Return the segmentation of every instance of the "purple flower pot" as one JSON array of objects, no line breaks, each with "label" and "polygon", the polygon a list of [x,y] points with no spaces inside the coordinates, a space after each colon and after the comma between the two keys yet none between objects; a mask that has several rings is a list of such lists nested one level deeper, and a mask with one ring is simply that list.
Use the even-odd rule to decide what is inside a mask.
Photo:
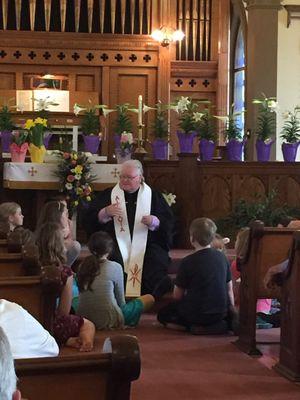
[{"label": "purple flower pot", "polygon": [[257,160],[257,161],[261,162],[265,162],[269,161],[270,157],[271,147],[274,142],[274,140],[271,141],[267,143],[260,139],[259,138],[256,142]]},{"label": "purple flower pot", "polygon": [[285,162],[294,162],[296,158],[297,154],[298,146],[299,146],[299,142],[294,142],[296,143],[282,143],[282,147],[283,157]]},{"label": "purple flower pot", "polygon": [[85,151],[93,154],[97,154],[101,139],[100,136],[96,135],[83,135]]},{"label": "purple flower pot", "polygon": [[10,131],[2,131],[1,134],[2,152],[7,153],[11,152],[10,151],[10,145],[12,141],[12,132]]},{"label": "purple flower pot", "polygon": [[164,160],[168,159],[168,143],[167,141],[163,139],[158,138],[154,140],[152,144],[153,155],[155,159],[160,160]]},{"label": "purple flower pot", "polygon": [[231,139],[227,142],[226,146],[227,150],[227,154],[228,160],[233,161],[242,161],[242,158],[244,150],[245,141],[240,141],[233,139]]},{"label": "purple flower pot", "polygon": [[50,140],[51,140],[52,134],[53,133],[48,133],[48,134],[46,133],[43,139],[43,143],[46,149],[48,149]]},{"label": "purple flower pot", "polygon": [[192,132],[187,134],[183,132],[179,131],[177,131],[177,136],[179,141],[180,153],[192,153],[193,149],[193,143],[196,132]]},{"label": "purple flower pot", "polygon": [[120,147],[120,143],[121,135],[117,134],[115,134],[114,137],[115,149],[119,149]]},{"label": "purple flower pot", "polygon": [[203,161],[211,161],[213,157],[215,148],[215,144],[213,141],[205,139],[201,139],[199,143],[199,147],[200,159]]}]

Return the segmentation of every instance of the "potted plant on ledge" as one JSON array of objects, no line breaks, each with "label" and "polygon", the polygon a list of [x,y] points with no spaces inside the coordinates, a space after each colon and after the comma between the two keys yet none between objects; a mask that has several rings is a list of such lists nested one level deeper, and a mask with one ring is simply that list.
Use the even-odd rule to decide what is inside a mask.
[{"label": "potted plant on ledge", "polygon": [[258,161],[263,162],[269,161],[271,149],[271,147],[274,142],[273,138],[275,134],[276,126],[276,109],[277,107],[276,98],[272,97],[267,97],[263,94],[263,99],[254,99],[252,104],[257,104],[259,107],[259,115],[257,121],[258,125],[256,131],[257,139],[256,143],[257,159]]},{"label": "potted plant on ledge", "polygon": [[133,137],[132,133],[127,132],[123,132],[120,137],[120,146],[116,151],[116,156],[118,164],[121,164],[126,161],[131,159],[131,157],[133,149]]},{"label": "potted plant on ledge", "polygon": [[168,159],[168,124],[166,108],[161,102],[158,102],[156,106],[157,106],[157,112],[154,124],[153,125],[153,131],[155,138],[152,144],[153,154],[154,158],[160,160],[164,160]]},{"label": "potted plant on ledge", "polygon": [[285,122],[282,129],[280,136],[284,141],[282,144],[282,149],[284,161],[289,162],[293,162],[295,161],[299,144],[300,134],[300,123],[299,118],[300,106],[296,106],[292,112],[287,112],[284,116]]},{"label": "potted plant on ledge", "polygon": [[24,125],[24,129],[28,131],[29,145],[29,150],[32,163],[43,163],[46,150],[44,144],[43,145],[44,134],[47,127],[47,120],[39,117],[34,120],[29,118]]},{"label": "potted plant on ledge", "polygon": [[132,132],[133,128],[132,126],[132,122],[128,114],[130,106],[129,102],[124,104],[120,104],[116,106],[117,117],[114,123],[114,130],[115,136],[114,134],[115,149],[119,149],[120,148],[120,144],[121,136],[124,132],[128,133]]},{"label": "potted plant on ledge", "polygon": [[1,110],[0,111],[0,130],[1,134],[2,152],[7,153],[9,153],[10,149],[10,145],[12,140],[12,132],[14,128],[14,125],[12,120],[12,116],[8,106],[4,105],[3,105]]},{"label": "potted plant on ledge", "polygon": [[200,159],[203,161],[208,161],[212,160],[214,153],[215,149],[216,135],[216,125],[215,120],[211,112],[211,107],[210,102],[206,102],[207,106],[200,112],[196,112],[194,115],[195,129],[199,137],[199,149]]},{"label": "potted plant on ledge", "polygon": [[178,125],[181,130],[177,132],[177,136],[179,141],[180,153],[192,153],[193,148],[193,144],[194,138],[196,134],[195,129],[195,124],[194,115],[198,109],[198,104],[194,102],[191,98],[182,96],[176,103],[170,106],[170,108],[178,113],[179,121]]},{"label": "potted plant on ledge", "polygon": [[101,139],[100,126],[99,116],[96,113],[96,109],[93,107],[89,107],[84,113],[81,125],[83,136],[85,151],[93,154],[97,154]]},{"label": "potted plant on ledge", "polygon": [[234,104],[232,104],[230,108],[230,113],[226,116],[217,116],[215,117],[226,122],[226,127],[224,132],[226,143],[227,156],[228,160],[233,161],[242,161],[244,149],[244,146],[246,141],[244,138],[243,132],[240,126],[239,118],[245,111],[237,112],[234,111]]},{"label": "potted plant on ledge", "polygon": [[25,131],[13,131],[12,134],[12,142],[10,145],[11,161],[14,162],[24,162],[28,148],[28,133]]}]

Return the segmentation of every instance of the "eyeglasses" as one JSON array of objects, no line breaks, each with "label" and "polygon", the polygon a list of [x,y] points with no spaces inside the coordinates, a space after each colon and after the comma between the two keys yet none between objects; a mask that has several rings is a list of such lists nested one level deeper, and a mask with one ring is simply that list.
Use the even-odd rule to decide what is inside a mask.
[{"label": "eyeglasses", "polygon": [[125,180],[132,181],[140,175],[130,176],[125,175],[121,175],[119,176],[120,180]]}]

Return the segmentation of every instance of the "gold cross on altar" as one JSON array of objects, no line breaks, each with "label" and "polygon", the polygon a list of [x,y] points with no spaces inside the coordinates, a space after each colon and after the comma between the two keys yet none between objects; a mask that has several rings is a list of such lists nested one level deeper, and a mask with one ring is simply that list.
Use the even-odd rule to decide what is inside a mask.
[{"label": "gold cross on altar", "polygon": [[117,178],[119,174],[119,172],[117,168],[113,168],[115,169],[110,173],[112,174],[114,178]]},{"label": "gold cross on altar", "polygon": [[33,177],[38,171],[32,166],[28,171],[29,174]]}]

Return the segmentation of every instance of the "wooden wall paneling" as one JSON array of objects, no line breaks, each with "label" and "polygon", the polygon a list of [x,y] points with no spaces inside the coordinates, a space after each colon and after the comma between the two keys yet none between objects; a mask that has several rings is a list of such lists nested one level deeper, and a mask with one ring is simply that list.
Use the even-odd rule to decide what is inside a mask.
[{"label": "wooden wall paneling", "polygon": [[218,22],[220,17],[219,10],[219,3],[223,1],[227,2],[227,0],[212,0],[212,12],[211,12],[213,24],[212,22],[211,27],[211,60],[214,61],[218,61],[218,56],[219,48],[218,50],[219,40],[219,34],[220,26]]},{"label": "wooden wall paneling", "polygon": [[155,29],[159,29],[160,25],[161,25],[160,20],[159,4],[160,0],[152,0],[151,3],[151,27],[153,32]]},{"label": "wooden wall paneling", "polygon": [[[137,108],[138,95],[141,94],[143,97],[143,101],[146,105],[153,106],[155,105],[157,97],[157,70],[152,68],[111,68],[110,79],[110,105],[113,109],[117,103],[118,104],[128,102]],[[143,138],[146,139],[150,137],[150,127],[153,122],[154,116],[154,111],[150,111],[144,114],[144,121],[145,127],[143,133]],[[131,117],[133,122],[133,131],[135,138],[137,135],[137,114],[132,113]],[[112,154],[113,148],[112,138],[110,138],[110,155]],[[110,123],[110,132],[113,132],[113,125]],[[113,114],[111,120],[114,118]]]},{"label": "wooden wall paneling", "polygon": [[7,28],[8,11],[8,0],[2,0],[2,10],[3,26],[3,30],[6,30]]},{"label": "wooden wall paneling", "polygon": [[0,89],[5,89],[12,90],[16,88],[16,74],[13,72],[0,72]]},{"label": "wooden wall paneling", "polygon": [[76,74],[76,85],[75,87],[76,91],[86,91],[90,92],[95,91],[95,78],[94,74],[83,74],[85,75],[80,74]]}]

